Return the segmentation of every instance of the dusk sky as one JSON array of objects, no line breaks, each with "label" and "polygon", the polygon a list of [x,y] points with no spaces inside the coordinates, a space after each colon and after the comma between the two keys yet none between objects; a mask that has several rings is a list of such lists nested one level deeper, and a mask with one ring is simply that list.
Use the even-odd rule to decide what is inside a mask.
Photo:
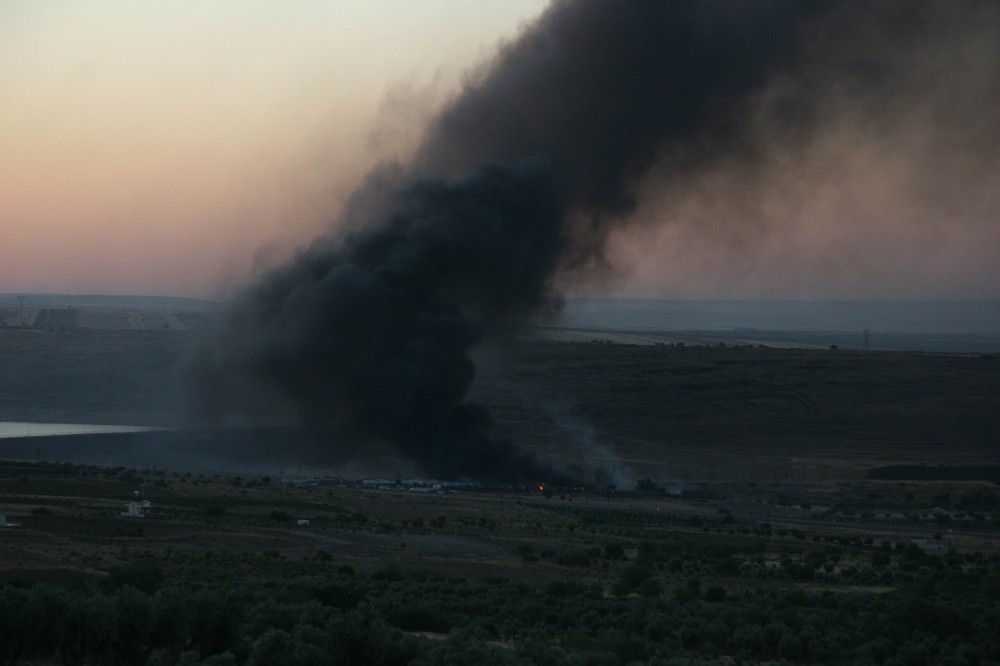
[{"label": "dusk sky", "polygon": [[414,142],[420,112],[456,89],[463,69],[486,58],[501,37],[516,34],[519,23],[541,11],[539,0],[485,3],[474,0],[381,1],[350,0],[293,2],[174,0],[164,3],[103,0],[36,2],[0,2],[0,196],[0,292],[143,293],[214,297],[246,275],[256,256],[276,259],[325,228],[366,171],[382,158],[403,157]]},{"label": "dusk sky", "polygon": [[[220,298],[262,266],[272,265],[332,224],[345,200],[375,163],[409,157],[433,111],[459,91],[464,71],[486,61],[499,43],[544,9],[541,0],[486,2],[474,0],[241,2],[176,0],[165,4],[92,0],[0,3],[0,292],[151,294]],[[615,272],[571,291],[671,298],[1000,299],[1000,159],[979,139],[995,135],[994,82],[1000,69],[995,33],[968,36],[960,53],[933,43],[914,67],[926,73],[896,121],[880,124],[859,120],[850,99],[805,146],[760,127],[766,158],[751,170],[725,163],[694,177],[651,173],[634,224],[614,236],[609,249]]]}]

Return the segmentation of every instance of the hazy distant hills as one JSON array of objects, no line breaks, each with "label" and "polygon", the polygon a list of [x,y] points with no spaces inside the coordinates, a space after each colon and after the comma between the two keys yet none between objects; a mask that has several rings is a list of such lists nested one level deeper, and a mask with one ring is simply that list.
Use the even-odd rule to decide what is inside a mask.
[{"label": "hazy distant hills", "polygon": [[560,319],[539,330],[539,337],[561,341],[589,342],[600,341],[624,344],[664,344],[754,346],[818,349],[834,346],[844,349],[970,353],[1000,353],[1000,301],[811,301],[737,300],[660,300],[595,298],[568,300]]},{"label": "hazy distant hills", "polygon": [[206,330],[216,327],[224,306],[217,302],[197,299],[154,296],[24,294],[0,294],[0,328],[27,329],[50,331],[62,331],[83,329],[147,331],[152,330]]},{"label": "hazy distant hills", "polygon": [[[683,300],[580,298],[567,300],[558,319],[543,322],[525,334],[529,337],[565,342],[604,342],[645,345],[668,344],[828,348],[970,353],[1000,353],[1000,301],[853,301]],[[0,327],[11,329],[56,330],[209,330],[219,325],[226,303],[199,299],[159,296],[108,295],[0,294]]]},{"label": "hazy distant hills", "polygon": [[569,300],[563,312],[561,325],[610,330],[746,330],[860,332],[867,330],[887,333],[934,334],[1000,335],[1000,301],[816,301],[794,300],[680,300],[582,298]]},{"label": "hazy distant hills", "polygon": [[88,308],[132,308],[146,310],[191,311],[191,312],[216,311],[224,306],[216,301],[188,298],[164,296],[120,295],[81,295],[0,293],[0,307],[5,309],[22,307],[36,309],[65,307]]}]

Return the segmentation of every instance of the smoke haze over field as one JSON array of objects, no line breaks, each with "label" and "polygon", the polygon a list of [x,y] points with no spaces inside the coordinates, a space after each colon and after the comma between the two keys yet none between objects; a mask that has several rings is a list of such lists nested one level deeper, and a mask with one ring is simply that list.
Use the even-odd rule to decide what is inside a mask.
[{"label": "smoke haze over field", "polygon": [[[702,243],[727,247],[719,261],[738,264],[743,256],[795,251],[796,235],[859,233],[866,243],[867,215],[890,216],[890,240],[907,243],[907,219],[916,214],[917,235],[935,234],[934,211],[954,212],[979,240],[996,241],[996,120],[998,5],[986,2],[820,2],[766,1],[616,2],[557,2],[469,79],[461,93],[432,121],[411,163],[380,167],[354,195],[337,227],[247,289],[235,307],[221,343],[203,354],[192,378],[201,417],[221,423],[287,419],[392,443],[434,475],[516,480],[553,472],[513,444],[490,436],[489,412],[464,400],[476,371],[468,355],[475,346],[552,310],[562,292],[613,276],[616,258],[630,257],[654,276],[672,267],[646,267],[634,241],[650,234],[683,264],[687,247],[704,259]],[[856,270],[850,262],[833,259],[829,271]],[[794,241],[775,244],[766,240],[779,231]],[[838,226],[853,206],[860,214]],[[727,264],[720,275],[739,275]]]},{"label": "smoke haze over field", "polygon": [[667,159],[646,175],[634,221],[642,221],[616,233],[609,252],[616,265],[629,267],[628,282],[631,295],[714,298],[902,300],[997,299],[1000,293],[1000,111],[1000,4],[993,2],[880,2],[838,3],[829,15],[804,27],[802,43],[795,57],[747,100],[749,159],[746,154],[727,155],[705,169],[680,174]]}]

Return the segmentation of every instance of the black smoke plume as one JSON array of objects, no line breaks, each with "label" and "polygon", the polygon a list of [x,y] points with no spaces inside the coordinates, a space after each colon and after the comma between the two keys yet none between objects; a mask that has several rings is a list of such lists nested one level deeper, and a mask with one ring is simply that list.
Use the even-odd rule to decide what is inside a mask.
[{"label": "black smoke plume", "polygon": [[[659,174],[696,170],[719,159],[754,159],[746,104],[771,76],[795,65],[804,28],[847,6],[864,21],[875,3],[780,0],[583,0],[554,2],[537,21],[470,78],[462,92],[436,118],[411,164],[377,171],[354,198],[336,233],[318,239],[291,260],[249,287],[235,305],[220,343],[203,353],[194,372],[195,400],[203,418],[220,422],[290,421],[340,433],[340,439],[389,441],[433,475],[504,480],[536,477],[552,471],[512,444],[491,436],[488,411],[464,400],[476,370],[468,354],[489,335],[514,329],[557,301],[555,279],[600,267],[605,238],[635,208],[638,183],[656,162]],[[793,99],[784,110],[787,124],[808,126],[810,114]],[[897,12],[916,3],[889,3]]]}]

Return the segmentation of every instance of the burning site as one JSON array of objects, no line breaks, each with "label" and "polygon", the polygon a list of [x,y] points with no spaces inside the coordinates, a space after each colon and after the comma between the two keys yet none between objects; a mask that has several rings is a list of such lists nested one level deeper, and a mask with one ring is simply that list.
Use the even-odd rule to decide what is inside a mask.
[{"label": "burning site", "polygon": [[85,3],[0,3],[0,219],[5,222],[0,267],[0,664],[366,664],[1000,664],[1000,404],[1000,4],[993,0],[563,0],[232,3],[187,0],[132,5],[101,0]]},{"label": "burning site", "polygon": [[[351,199],[334,232],[324,234],[240,293],[217,344],[204,350],[191,370],[191,401],[201,422],[212,425],[252,424],[276,420],[317,428],[334,448],[337,440],[388,441],[434,476],[513,480],[567,474],[492,431],[489,407],[467,399],[476,371],[470,354],[483,343],[517,335],[526,324],[557,316],[565,289],[599,279],[612,269],[608,241],[633,224],[643,196],[670,199],[679,183],[693,187],[710,174],[745,174],[751,188],[782,151],[808,150],[848,111],[862,124],[898,121],[882,116],[921,93],[899,82],[926,75],[907,67],[915,49],[958,37],[948,33],[979,13],[995,18],[995,8],[983,3],[735,2],[617,3],[556,2],[469,79],[431,122],[411,161],[377,167]],[[701,195],[721,209],[755,194],[721,189]],[[753,199],[732,234],[738,237],[759,226]],[[979,118],[982,138],[995,143],[998,125]],[[995,74],[996,61],[982,65]]]}]

